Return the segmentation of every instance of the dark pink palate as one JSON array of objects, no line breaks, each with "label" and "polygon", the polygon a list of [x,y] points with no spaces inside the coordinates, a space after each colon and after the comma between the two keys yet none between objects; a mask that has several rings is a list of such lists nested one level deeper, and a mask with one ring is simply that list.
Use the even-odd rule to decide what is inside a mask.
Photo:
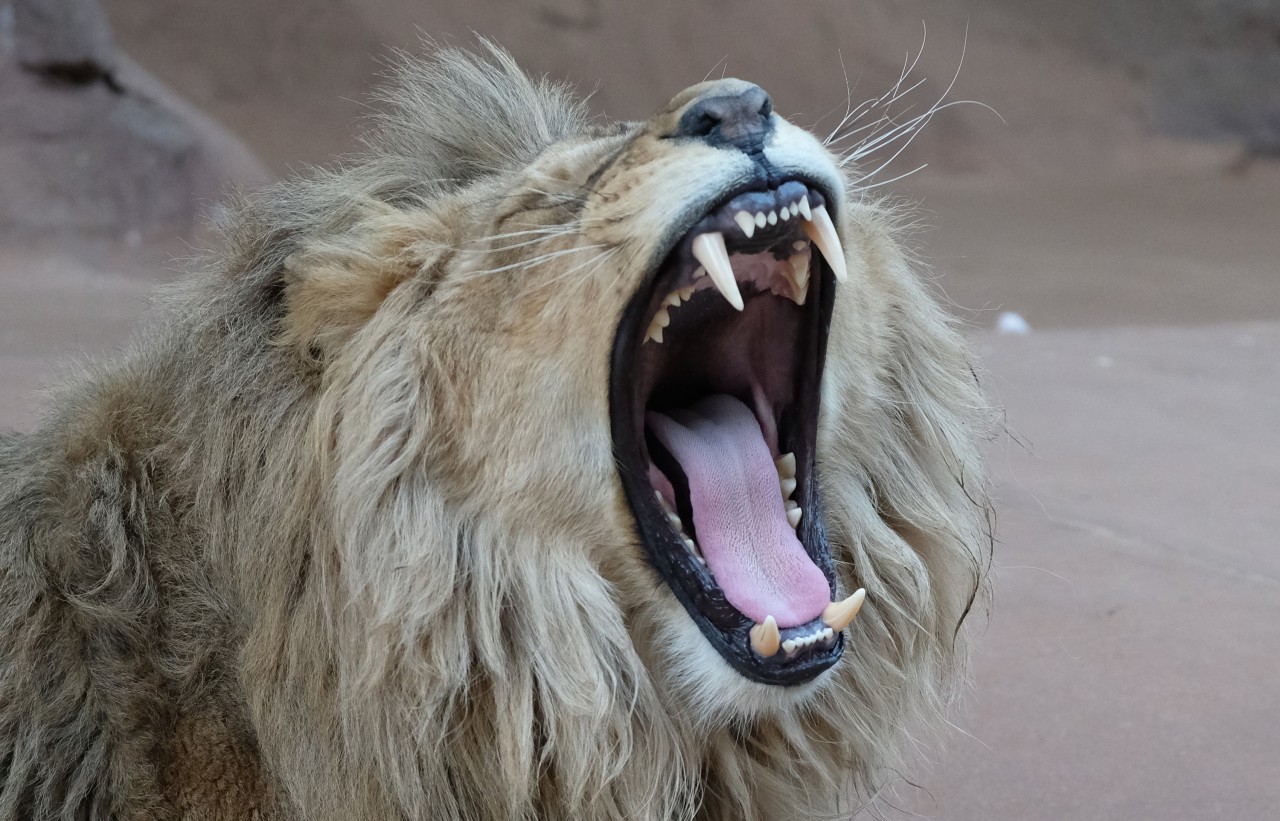
[{"label": "dark pink palate", "polygon": [[649,427],[686,473],[697,541],[711,571],[729,603],[757,623],[772,615],[782,628],[805,624],[820,616],[829,601],[829,585],[822,571],[813,563],[788,522],[771,449],[752,410],[732,396],[717,394],[705,397],[690,407],[646,414]]}]

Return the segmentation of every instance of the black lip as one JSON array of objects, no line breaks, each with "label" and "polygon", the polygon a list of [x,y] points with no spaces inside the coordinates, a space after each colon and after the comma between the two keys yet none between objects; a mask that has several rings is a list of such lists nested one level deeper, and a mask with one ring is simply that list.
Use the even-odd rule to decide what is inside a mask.
[{"label": "black lip", "polygon": [[[710,206],[677,222],[647,276],[622,312],[611,355],[610,410],[614,453],[622,484],[635,518],[639,537],[650,561],[704,635],[728,663],[747,679],[771,685],[798,685],[809,681],[834,665],[843,653],[843,633],[837,633],[833,645],[785,660],[782,652],[766,660],[750,650],[749,630],[755,623],[731,605],[703,567],[691,558],[659,507],[648,479],[635,404],[631,370],[647,319],[645,314],[660,277],[675,265],[685,238],[701,221],[743,193],[771,191],[792,180],[822,194],[828,204],[836,201],[822,184],[798,174],[770,184],[758,181],[727,191]],[[815,249],[816,274],[811,281],[808,304],[813,322],[805,338],[805,360],[814,364],[803,370],[792,415],[800,418],[784,419],[781,448],[796,453],[799,502],[805,511],[798,533],[802,544],[827,578],[834,595],[835,576],[825,528],[814,449],[821,383],[836,283],[829,265]]]}]

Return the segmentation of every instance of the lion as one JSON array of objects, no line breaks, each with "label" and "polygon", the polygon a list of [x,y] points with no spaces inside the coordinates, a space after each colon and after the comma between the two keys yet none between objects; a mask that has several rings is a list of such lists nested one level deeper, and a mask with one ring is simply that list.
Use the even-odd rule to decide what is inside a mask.
[{"label": "lion", "polygon": [[36,431],[0,435],[0,818],[5,819],[701,819],[850,817],[913,759],[918,732],[947,711],[965,679],[966,617],[988,598],[989,504],[981,444],[993,417],[963,338],[914,271],[894,210],[877,201],[824,143],[776,114],[763,88],[734,78],[697,83],[645,122],[594,121],[568,88],[526,74],[493,45],[404,58],[358,158],[232,201],[224,210],[222,251],[159,298],[148,325],[115,360],[86,368],[55,393]]}]

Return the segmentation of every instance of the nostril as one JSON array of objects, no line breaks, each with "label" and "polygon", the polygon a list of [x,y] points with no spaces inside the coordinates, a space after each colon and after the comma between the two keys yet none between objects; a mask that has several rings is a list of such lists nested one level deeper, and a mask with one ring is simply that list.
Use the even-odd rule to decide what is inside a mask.
[{"label": "nostril", "polygon": [[700,111],[686,124],[683,120],[681,124],[680,136],[699,137],[708,137],[721,122],[721,118],[710,111]]},{"label": "nostril", "polygon": [[758,86],[751,86],[736,94],[712,94],[697,100],[685,110],[672,136],[702,139],[719,146],[733,146],[750,153],[760,150],[764,137],[770,129],[770,117],[773,111],[770,96]]}]

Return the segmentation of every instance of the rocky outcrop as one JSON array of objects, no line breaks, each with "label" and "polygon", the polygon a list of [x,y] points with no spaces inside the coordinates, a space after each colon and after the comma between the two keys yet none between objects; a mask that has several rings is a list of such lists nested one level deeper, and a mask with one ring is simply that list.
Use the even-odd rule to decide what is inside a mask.
[{"label": "rocky outcrop", "polygon": [[0,235],[47,234],[67,230],[123,235],[187,232],[194,224],[204,201],[216,197],[226,185],[258,182],[266,176],[248,150],[221,128],[175,96],[116,50],[105,15],[96,0],[0,0]]}]

